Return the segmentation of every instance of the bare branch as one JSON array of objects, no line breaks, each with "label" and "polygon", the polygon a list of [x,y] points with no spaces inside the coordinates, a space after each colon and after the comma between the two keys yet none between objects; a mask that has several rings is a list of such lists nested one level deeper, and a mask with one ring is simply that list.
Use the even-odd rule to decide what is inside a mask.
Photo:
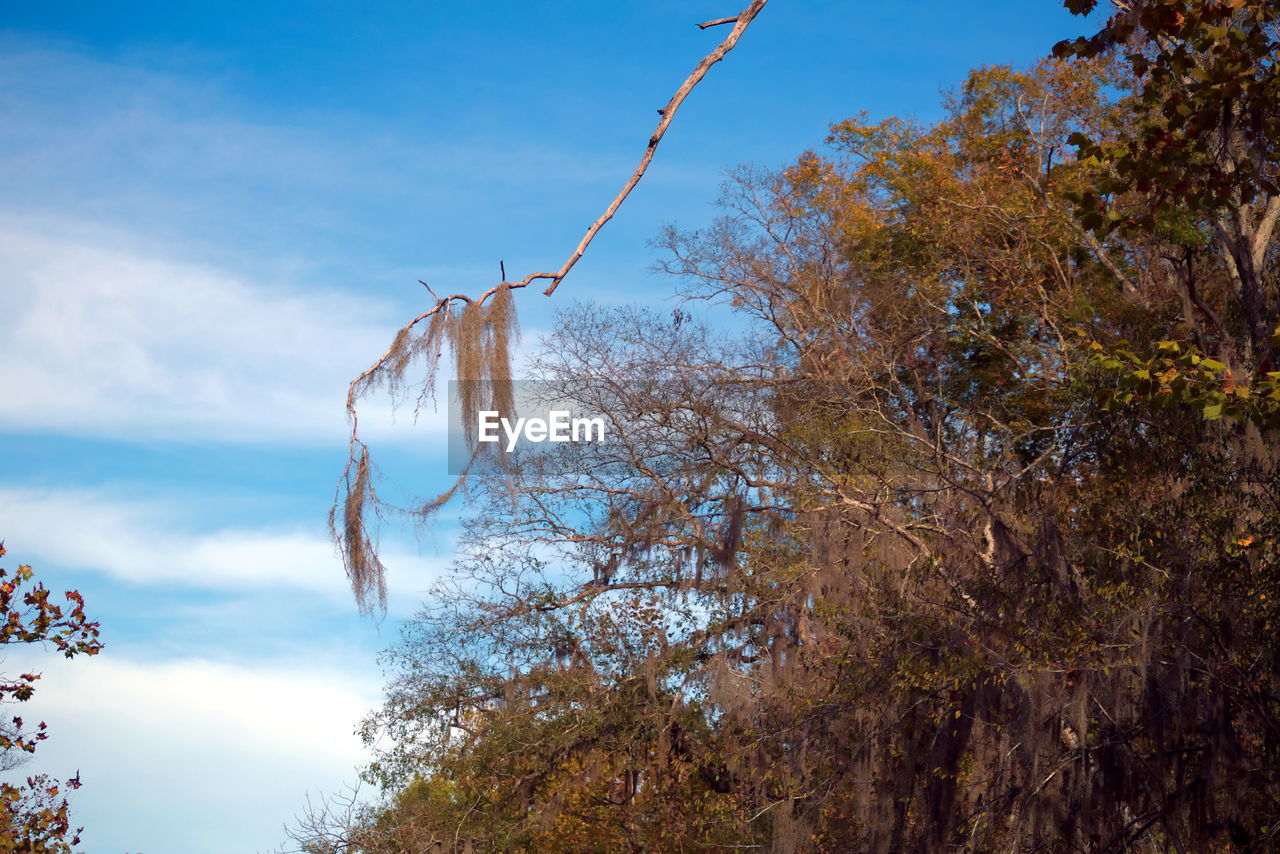
[{"label": "bare branch", "polygon": [[[662,116],[637,167],[621,190],[601,215],[589,228],[574,251],[558,271],[532,273],[515,282],[504,281],[481,294],[477,299],[482,304],[503,288],[512,289],[525,288],[534,281],[545,279],[552,281],[543,294],[550,296],[582,256],[599,231],[613,216],[647,170],[659,143],[672,122],[675,112],[712,66],[723,59],[735,46],[746,29],[769,0],[752,0],[751,4],[739,15],[701,24],[702,28],[736,21],[734,28],[716,48],[703,58],[661,111]],[[393,352],[389,350],[351,383],[346,406],[354,425],[356,418],[354,403],[361,385],[383,366]],[[401,331],[408,331],[440,311],[451,301],[468,302],[472,299],[461,293],[438,299],[436,305],[407,322]]]},{"label": "bare branch", "polygon": [[[454,302],[482,306],[498,294],[525,287],[538,280],[551,280],[543,294],[550,296],[582,256],[602,227],[610,220],[645,173],[678,108],[711,67],[725,57],[768,1],[753,0],[738,16],[705,23],[702,27],[734,22],[735,26],[720,44],[702,59],[660,112],[661,118],[638,165],[622,188],[605,210],[588,229],[572,253],[556,272],[534,272],[517,281],[505,281],[505,263],[499,262],[503,281],[474,298],[463,294],[440,296],[425,282],[421,282],[436,301],[434,305],[413,318],[401,328],[384,354],[350,383],[346,403],[351,429],[349,438],[350,456],[339,489],[339,495],[346,484],[349,500],[353,474],[368,464],[359,461],[367,458],[367,450],[359,439],[359,423],[356,403],[363,393],[391,374],[397,374],[391,382],[396,382],[408,363],[405,347],[413,330],[426,319],[437,318],[443,312],[447,326],[449,306]],[[349,541],[334,530],[350,574],[354,551],[361,545]],[[434,509],[448,499],[460,484],[460,479],[454,487],[428,506]],[[358,520],[362,506],[349,505],[353,520]],[[440,351],[426,353],[426,358],[439,360]],[[361,588],[357,584],[357,598],[362,601]]]},{"label": "bare branch", "polygon": [[739,16],[732,16],[708,21],[698,24],[698,27],[703,30],[720,25],[737,22],[739,20]]},{"label": "bare branch", "polygon": [[670,125],[676,111],[696,85],[701,81],[711,67],[723,59],[734,47],[746,29],[766,4],[768,0],[755,0],[738,16],[702,24],[704,30],[707,26],[735,21],[733,29],[719,45],[701,61],[661,111],[661,118],[636,169],[618,194],[602,214],[590,227],[575,250],[556,274],[537,274],[521,283],[526,284],[534,278],[551,278],[552,282],[543,293],[549,297],[581,257],[598,232],[612,217],[643,176],[653,158],[656,148]]},{"label": "bare branch", "polygon": [[[702,28],[736,21],[734,28],[718,46],[702,59],[660,112],[662,116],[638,165],[624,186],[597,220],[590,226],[573,252],[558,271],[552,272],[534,272],[515,282],[504,281],[481,294],[477,299],[482,304],[503,288],[515,290],[526,287],[536,280],[548,279],[552,281],[543,294],[550,296],[582,256],[599,231],[613,216],[647,170],[658,145],[672,122],[675,112],[712,66],[723,59],[735,46],[746,29],[769,0],[752,0],[751,4],[739,15],[701,24]],[[347,403],[348,413],[355,419],[354,404],[358,388],[385,363],[391,354],[390,350],[351,383]],[[451,301],[470,302],[471,298],[460,293],[438,299],[436,305],[412,319],[401,330],[407,331],[436,314]]]}]

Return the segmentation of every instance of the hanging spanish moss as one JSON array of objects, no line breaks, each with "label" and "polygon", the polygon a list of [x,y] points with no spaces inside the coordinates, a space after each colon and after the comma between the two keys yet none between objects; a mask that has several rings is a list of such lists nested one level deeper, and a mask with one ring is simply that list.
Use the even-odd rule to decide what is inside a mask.
[{"label": "hanging spanish moss", "polygon": [[[384,356],[351,384],[347,407],[353,423],[351,456],[339,488],[342,524],[337,525],[338,506],[330,514],[330,523],[359,607],[365,613],[386,608],[385,566],[376,554],[376,517],[381,512],[407,513],[423,520],[445,505],[463,485],[463,475],[444,493],[409,509],[381,502],[374,487],[368,446],[358,438],[355,403],[377,389],[385,389],[395,402],[414,394],[419,408],[426,399],[434,399],[439,366],[446,349],[451,353],[459,397],[461,416],[468,441],[474,443],[477,411],[493,408],[505,414],[515,410],[511,368],[511,348],[519,339],[518,323],[510,287],[500,287],[491,292],[488,299],[447,298],[438,301],[434,308],[400,329]],[[454,308],[455,301],[463,303],[460,311]]]}]

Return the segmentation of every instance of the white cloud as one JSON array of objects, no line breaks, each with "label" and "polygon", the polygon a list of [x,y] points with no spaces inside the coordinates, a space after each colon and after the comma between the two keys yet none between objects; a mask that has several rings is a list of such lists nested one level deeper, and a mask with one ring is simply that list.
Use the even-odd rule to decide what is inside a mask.
[{"label": "white cloud", "polygon": [[[298,589],[348,603],[351,596],[340,560],[323,532],[296,528],[193,530],[193,521],[199,517],[199,507],[176,500],[139,500],[87,490],[48,490],[0,486],[0,511],[9,530],[22,533],[21,553],[24,562],[98,572],[134,585],[161,585],[235,592],[269,588]],[[388,551],[390,596],[398,611],[418,605],[421,594],[442,569],[445,558],[424,558],[402,549]]]},{"label": "white cloud", "polygon": [[[396,324],[386,307],[337,292],[252,283],[214,268],[109,245],[102,239],[70,238],[28,228],[0,217],[0,314],[6,318],[6,334],[0,338],[0,386],[6,390],[0,421],[7,428],[144,440],[154,438],[259,441],[291,440],[341,442],[346,430],[343,401],[347,382],[383,351]],[[376,409],[366,423],[376,431],[388,422],[386,408]],[[404,427],[382,434],[406,435]]]},{"label": "white cloud", "polygon": [[376,704],[378,694],[374,667],[365,672],[299,661],[236,665],[194,658],[156,663],[114,658],[107,654],[69,662],[47,658],[5,662],[6,670],[17,664],[44,670],[32,702],[12,709],[31,721],[46,720],[52,734],[18,776],[42,771],[64,779],[79,770],[85,787],[71,794],[76,823],[85,825],[84,850],[90,854],[118,854],[122,851],[234,854],[270,850],[284,841],[281,827],[303,808],[307,792],[332,791],[356,778],[355,770],[367,757],[354,731],[360,719]]},{"label": "white cloud", "polygon": [[[249,110],[225,81],[157,71],[135,61],[106,62],[0,33],[0,179],[7,191],[0,213],[0,311],[7,329],[0,341],[0,428],[131,439],[341,442],[345,437],[343,401],[348,382],[383,352],[400,324],[423,306],[419,276],[448,292],[470,292],[492,284],[499,257],[516,276],[523,266],[553,265],[579,236],[581,209],[560,210],[574,190],[587,190],[586,210],[603,201],[591,187],[605,178],[608,187],[631,166],[610,156],[469,135],[465,128],[442,128],[428,139],[403,135],[395,124],[369,116]],[[369,438],[422,442],[439,440],[444,418],[425,414],[420,430],[411,432],[408,412],[389,428],[388,407],[373,399],[362,407],[362,428]],[[529,290],[520,307],[537,313],[547,309]]]}]

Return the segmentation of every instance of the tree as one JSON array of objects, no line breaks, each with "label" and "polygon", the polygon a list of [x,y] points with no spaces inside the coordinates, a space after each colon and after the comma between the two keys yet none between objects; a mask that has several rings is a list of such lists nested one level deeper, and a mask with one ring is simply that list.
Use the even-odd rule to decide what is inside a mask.
[{"label": "tree", "polygon": [[[99,624],[88,620],[81,595],[75,590],[65,592],[66,606],[55,604],[42,582],[31,585],[35,576],[30,566],[20,565],[12,575],[0,567],[0,644],[38,644],[50,646],[70,659],[78,655],[95,655],[103,648],[99,638]],[[79,774],[61,783],[41,774],[27,777],[25,786],[0,782],[0,851],[29,852],[33,854],[68,854],[79,841],[80,829],[71,829],[69,804],[62,790],[80,788]],[[48,735],[43,721],[32,731],[25,728],[23,719],[15,715],[0,731],[0,755],[9,763],[9,757],[32,753]],[[25,702],[34,694],[38,673],[24,673],[14,677],[0,677],[0,702]],[[6,553],[0,542],[0,557]]]},{"label": "tree", "polygon": [[[1280,210],[1280,108],[1280,82],[1274,62],[1280,27],[1280,10],[1270,3],[1229,0],[1126,0],[1097,35],[1057,44],[1055,54],[1087,57],[1109,52],[1124,54],[1137,95],[1133,104],[1133,127],[1123,137],[1099,141],[1084,133],[1072,138],[1082,157],[1094,158],[1109,167],[1097,186],[1077,197],[1083,223],[1097,233],[1119,228],[1163,235],[1183,251],[1167,263],[1188,265],[1181,288],[1201,314],[1197,321],[1233,361],[1257,364],[1271,360],[1275,291],[1266,278],[1267,256]],[[1210,300],[1200,301],[1195,285],[1194,261],[1210,246],[1229,276],[1228,302],[1214,309]],[[1072,0],[1067,6],[1078,12],[1092,10],[1097,0]]]},{"label": "tree", "polygon": [[[1062,852],[1268,850],[1280,833],[1280,652],[1273,641],[1280,570],[1279,375],[1268,360],[1277,324],[1270,105],[1263,96],[1275,65],[1268,4],[1156,1],[1127,4],[1100,34],[1025,72],[993,67],[972,73],[937,126],[855,119],[834,126],[826,153],[808,152],[780,173],[741,171],[725,192],[723,218],[704,232],[665,234],[666,270],[684,281],[688,298],[727,304],[749,331],[732,335],[642,310],[570,310],[534,370],[559,395],[610,418],[615,442],[584,447],[573,469],[530,465],[471,485],[476,508],[455,577],[437,589],[390,659],[397,673],[367,733],[390,744],[368,773],[392,795],[357,821],[361,850],[677,850]],[[1193,97],[1203,121],[1168,130],[1168,109]],[[1162,133],[1183,134],[1184,145],[1156,148]]]}]

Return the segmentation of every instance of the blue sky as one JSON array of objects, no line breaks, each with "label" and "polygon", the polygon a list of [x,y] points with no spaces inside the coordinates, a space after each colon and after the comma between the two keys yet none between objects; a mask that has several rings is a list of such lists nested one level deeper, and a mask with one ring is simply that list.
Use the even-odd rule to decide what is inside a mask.
[{"label": "blue sky", "polygon": [[[352,780],[363,755],[353,727],[378,701],[382,677],[376,658],[452,554],[452,516],[422,537],[390,527],[384,534],[392,588],[386,620],[360,619],[325,534],[325,517],[345,456],[343,398],[347,381],[381,353],[398,324],[424,307],[419,278],[452,292],[475,292],[496,282],[499,258],[513,277],[557,266],[632,169],[671,91],[725,32],[693,24],[735,13],[741,0],[618,2],[88,2],[0,3],[0,188],[0,532],[13,563],[32,563],[54,589],[80,588],[109,645],[100,658],[66,663],[40,659],[45,676],[26,716],[47,719],[54,733],[27,769],[85,779],[74,799],[88,854],[231,854],[271,850],[284,842],[280,827],[312,796]],[[1049,0],[896,3],[773,0],[726,62],[716,67],[680,111],[647,177],[552,300],[529,290],[517,299],[527,339],[551,325],[555,305],[577,300],[671,302],[674,283],[651,274],[650,239],[666,224],[706,224],[726,169],[743,162],[778,167],[821,141],[829,124],[859,111],[936,118],[940,93],[978,64],[1027,64],[1086,27]],[[441,418],[412,419],[375,400],[366,420],[386,474],[407,494],[430,494],[447,480]],[[33,658],[18,651],[2,667],[15,673]]]}]

